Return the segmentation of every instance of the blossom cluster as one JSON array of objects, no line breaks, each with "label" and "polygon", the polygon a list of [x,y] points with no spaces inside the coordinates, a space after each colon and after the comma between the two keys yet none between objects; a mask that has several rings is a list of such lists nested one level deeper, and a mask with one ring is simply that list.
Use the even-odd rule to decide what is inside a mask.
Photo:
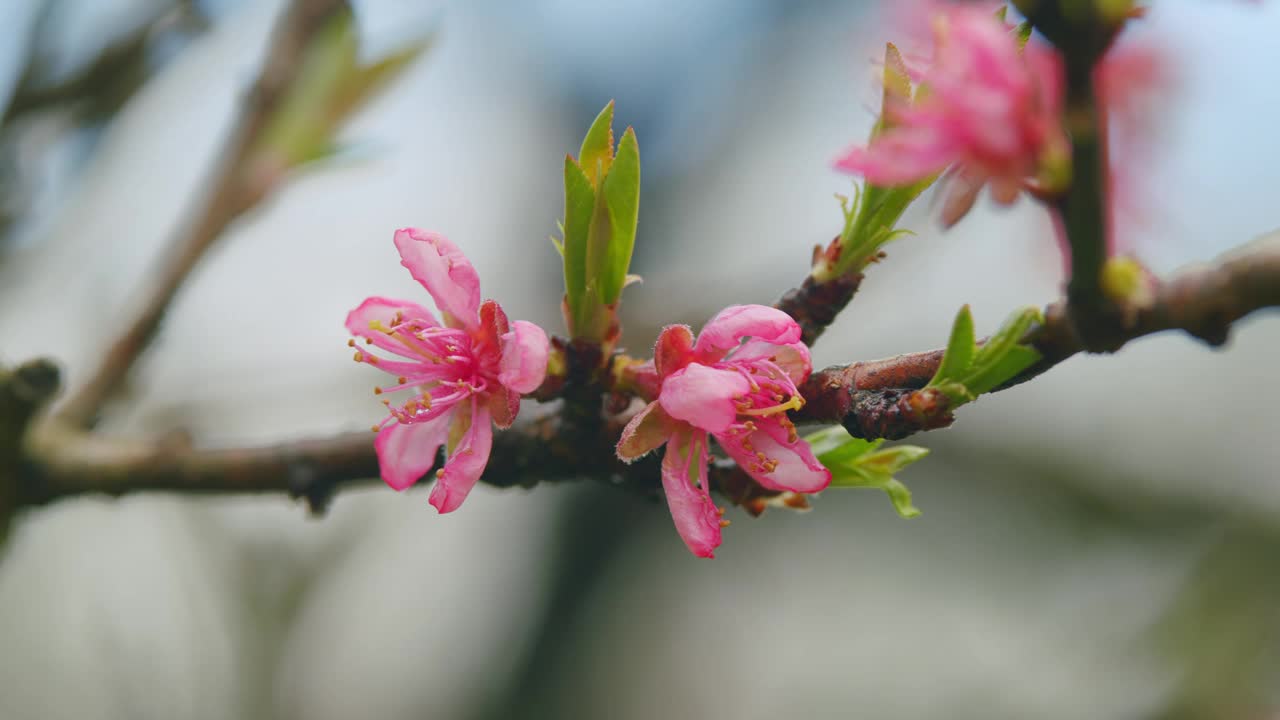
[{"label": "blossom cluster", "polygon": [[[886,55],[884,107],[869,144],[846,151],[835,167],[862,176],[870,187],[912,186],[911,198],[940,175],[950,179],[942,219],[949,225],[965,215],[984,186],[998,203],[1010,204],[1025,190],[1042,196],[1061,191],[1070,182],[1071,140],[1065,126],[1063,63],[1056,50],[1008,24],[992,2],[927,4],[933,51],[928,59],[906,58],[892,45]],[[370,297],[349,314],[346,321],[356,359],[392,374],[396,382],[374,392],[402,398],[384,401],[388,413],[374,428],[382,479],[399,491],[414,485],[432,469],[445,449],[429,501],[443,514],[458,509],[483,473],[492,448],[493,430],[511,426],[523,399],[543,385],[551,353],[547,334],[533,323],[510,320],[495,300],[481,301],[478,273],[456,245],[440,234],[406,227],[393,237],[403,265],[433,298],[440,316],[411,301]],[[714,444],[766,491],[811,495],[831,485],[832,474],[797,431],[788,414],[805,404],[799,389],[811,373],[810,355],[797,320],[777,309],[756,305],[735,305],[718,313],[696,334],[684,324],[663,328],[650,360],[630,365],[635,393],[648,403],[631,416],[616,443],[617,458],[628,463],[662,447],[661,483],[678,534],[695,555],[712,558],[726,523],[710,495],[709,468]],[[639,181],[638,146],[629,129],[609,180],[593,180],[569,157],[566,179],[566,227],[565,273],[585,288],[597,288],[601,263],[613,271],[615,291],[598,297],[613,318],[631,250],[604,252],[599,245],[612,237],[634,238]],[[1095,67],[1100,114],[1122,112],[1125,101],[1160,74],[1153,55],[1113,52]],[[611,103],[588,133],[581,160],[602,173],[614,158]],[[877,243],[891,237],[894,217],[871,233]]]}]

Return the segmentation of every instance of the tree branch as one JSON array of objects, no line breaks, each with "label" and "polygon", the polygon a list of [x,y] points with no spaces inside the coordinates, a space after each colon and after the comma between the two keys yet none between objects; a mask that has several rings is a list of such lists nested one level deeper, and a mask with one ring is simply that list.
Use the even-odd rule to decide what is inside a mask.
[{"label": "tree branch", "polygon": [[242,113],[218,157],[220,161],[214,172],[209,191],[199,202],[192,222],[181,225],[158,272],[159,282],[130,324],[105,353],[89,380],[69,398],[57,414],[57,420],[79,427],[90,427],[104,404],[120,385],[157,331],[172,300],[199,259],[235,219],[266,196],[275,182],[256,173],[250,160],[257,140],[298,72],[306,45],[323,23],[346,7],[345,0],[293,0],[275,30],[267,57],[244,105]]},{"label": "tree branch", "polygon": [[[17,505],[35,505],[89,492],[119,495],[142,491],[165,491],[198,494],[281,493],[306,500],[313,510],[321,512],[336,491],[361,484],[379,473],[370,432],[358,432],[325,439],[306,439],[258,448],[192,450],[181,437],[155,443],[130,444],[54,423],[32,433],[19,471]],[[1215,347],[1225,343],[1231,324],[1259,309],[1280,306],[1280,235],[1278,231],[1221,258],[1217,263],[1188,269],[1161,285],[1151,305],[1137,310],[1129,323],[1106,329],[1115,349],[1129,340],[1167,330],[1183,330]],[[793,417],[796,421],[843,423],[854,435],[896,438],[951,423],[950,410],[928,391],[920,391],[936,371],[943,351],[936,350],[824,369],[816,374],[801,388],[807,402]],[[643,494],[656,494],[661,474],[653,454],[630,466],[617,461],[612,448],[621,427],[614,421],[585,426],[552,407],[536,418],[495,435],[492,455],[481,482],[497,487],[532,486],[543,482],[592,479],[625,486]],[[1030,379],[1083,350],[1064,300],[1049,306],[1044,323],[1032,329],[1025,340],[1042,352],[1043,359],[1004,387]],[[757,513],[766,497],[729,463],[716,463],[711,469],[712,481],[734,501]]]},{"label": "tree branch", "polygon": [[[1169,330],[1182,330],[1216,348],[1226,342],[1233,323],[1259,309],[1280,306],[1280,230],[1222,256],[1215,264],[1188,268],[1158,287],[1151,303],[1133,308],[1128,317],[1112,316],[1108,325],[1090,325],[1090,339],[1101,339],[1104,352],[1113,352],[1133,339]],[[948,426],[952,421],[949,405],[936,393],[922,389],[937,371],[944,352],[937,350],[876,361],[829,367],[813,374],[801,389],[807,405],[792,416],[798,422],[842,423],[856,437],[900,439],[916,432]],[[1045,321],[1031,330],[1024,341],[1040,351],[1042,359],[999,389],[1010,387],[1035,377],[1087,348],[1076,331],[1081,320],[1073,316],[1072,305],[1063,299],[1045,309]]]}]

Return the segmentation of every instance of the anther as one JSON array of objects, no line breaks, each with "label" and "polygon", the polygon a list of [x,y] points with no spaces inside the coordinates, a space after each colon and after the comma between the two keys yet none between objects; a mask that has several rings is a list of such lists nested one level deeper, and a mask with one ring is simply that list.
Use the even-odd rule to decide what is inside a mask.
[{"label": "anther", "polygon": [[349,339],[346,346],[354,348],[355,346],[355,340],[353,339]]},{"label": "anther", "polygon": [[731,521],[726,519],[720,519],[719,522],[719,527],[724,528],[728,527],[731,523]]},{"label": "anther", "polygon": [[373,389],[373,393],[376,395],[381,395],[383,392],[382,388],[375,386]]},{"label": "anther", "polygon": [[407,378],[403,376],[401,376],[397,378],[398,384],[402,385],[407,383]]},{"label": "anther", "polygon": [[353,360],[356,362],[362,362],[365,357],[363,353],[358,351],[354,353]]}]

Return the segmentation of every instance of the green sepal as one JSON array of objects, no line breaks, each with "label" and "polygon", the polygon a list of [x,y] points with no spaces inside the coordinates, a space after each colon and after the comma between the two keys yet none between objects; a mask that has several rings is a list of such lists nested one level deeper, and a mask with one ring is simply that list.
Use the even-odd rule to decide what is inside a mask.
[{"label": "green sepal", "polygon": [[1019,47],[1024,49],[1032,34],[1033,30],[1033,26],[1029,21],[1025,21],[1014,27],[1013,31],[1018,43]]},{"label": "green sepal", "polygon": [[911,464],[925,457],[930,451],[917,446],[903,445],[880,449],[885,440],[879,439],[870,441],[852,437],[843,427],[835,426],[805,437],[818,460],[833,473],[830,487],[872,488],[884,490],[900,517],[912,518],[921,514],[913,504],[910,490],[894,476]]}]

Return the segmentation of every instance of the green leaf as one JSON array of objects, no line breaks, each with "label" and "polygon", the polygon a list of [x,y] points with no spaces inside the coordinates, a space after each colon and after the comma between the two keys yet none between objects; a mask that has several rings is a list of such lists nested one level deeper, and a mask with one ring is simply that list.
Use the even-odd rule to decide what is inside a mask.
[{"label": "green leaf", "polygon": [[982,366],[966,379],[964,386],[975,396],[987,393],[1028,368],[1040,359],[1040,354],[1032,348],[1024,346],[1014,346],[1000,357]]},{"label": "green leaf", "polygon": [[432,44],[429,37],[368,65],[360,65],[358,57],[358,40],[353,17],[348,9],[335,14],[311,40],[303,54],[297,76],[287,89],[278,106],[266,123],[253,153],[268,156],[273,163],[288,168],[330,157],[336,133],[351,114],[368,102],[374,93],[399,75]]},{"label": "green leaf", "polygon": [[831,488],[873,488],[885,491],[900,516],[906,518],[917,517],[921,512],[912,505],[910,491],[894,477],[901,470],[926,456],[929,450],[915,446],[905,445],[880,450],[883,440],[870,441],[854,438],[842,427],[836,426],[809,435],[805,438],[820,462],[832,472]]},{"label": "green leaf", "polygon": [[619,144],[612,165],[603,183],[603,194],[608,207],[611,234],[600,275],[600,293],[603,303],[610,304],[617,302],[625,285],[636,238],[640,189],[640,161],[638,144],[634,130],[628,126]]},{"label": "green leaf", "polygon": [[612,126],[614,111],[614,101],[611,100],[596,117],[583,140],[578,157],[578,163],[589,179],[593,189],[598,188],[603,178],[608,172],[614,156]]},{"label": "green leaf", "polygon": [[859,467],[871,472],[889,475],[895,475],[909,465],[923,458],[929,454],[929,450],[918,446],[903,445],[884,450],[879,450],[865,455],[859,459]]},{"label": "green leaf", "polygon": [[585,300],[587,272],[587,250],[595,201],[595,193],[587,176],[571,156],[566,156],[564,172],[565,190],[565,215],[563,226],[564,273],[567,298],[570,310],[570,318],[576,323],[582,322]]},{"label": "green leaf", "polygon": [[1039,360],[1040,354],[1031,347],[1019,345],[1033,324],[1043,321],[1039,308],[1027,307],[1013,313],[1000,328],[986,342],[978,351],[967,374],[959,379],[975,396],[989,391]]},{"label": "green leaf", "polygon": [[905,519],[911,519],[921,515],[921,511],[913,505],[911,492],[904,484],[892,478],[881,487],[886,493],[899,516]]},{"label": "green leaf", "polygon": [[948,343],[938,369],[928,386],[933,387],[961,378],[972,365],[976,351],[974,323],[970,308],[966,303],[959,311],[954,321]]}]

